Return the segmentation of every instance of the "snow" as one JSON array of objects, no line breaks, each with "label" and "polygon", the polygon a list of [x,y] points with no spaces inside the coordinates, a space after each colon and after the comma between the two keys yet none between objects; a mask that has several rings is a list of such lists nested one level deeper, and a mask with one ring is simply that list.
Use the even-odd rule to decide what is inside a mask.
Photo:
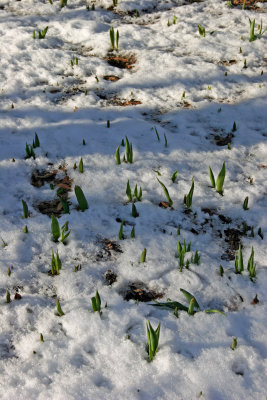
[{"label": "snow", "polygon": [[[196,2],[182,1],[119,0],[115,10],[109,9],[111,2],[96,0],[94,12],[91,3],[71,0],[61,10],[59,2],[0,0],[1,59],[0,76],[0,237],[3,241],[0,250],[0,399],[66,400],[87,399],[173,400],[201,398],[211,400],[246,399],[261,400],[266,397],[267,350],[266,273],[267,202],[266,198],[267,138],[266,33],[249,43],[249,19],[256,19],[255,34],[259,36],[258,23],[267,28],[266,3],[258,3],[258,11],[228,7],[226,2],[219,0]],[[53,242],[51,234],[51,217],[40,212],[38,203],[57,199],[57,186],[67,175],[72,182],[68,195],[70,214],[62,214],[59,219],[60,226],[69,221],[70,235],[65,244]],[[192,293],[200,304],[200,310],[192,316],[179,310],[177,319],[171,310],[155,307],[148,302],[123,299],[132,284],[136,298],[146,290],[163,295],[156,301],[165,302],[170,299],[187,304],[180,287]],[[145,349],[147,320],[155,327],[161,322],[159,350],[151,363]],[[177,240],[191,244],[191,251],[184,256],[187,261],[198,249],[201,261],[179,271]],[[116,164],[115,151],[125,135],[133,145],[133,163]],[[211,188],[208,171],[209,165],[217,178],[224,161],[226,166],[223,197]],[[132,189],[142,187],[142,200],[135,203],[139,216],[134,218],[125,192],[128,179]],[[31,185],[32,173],[57,170],[56,179],[38,187]],[[136,58],[131,69],[119,68],[108,63],[106,58],[112,55]],[[90,208],[83,212],[78,209],[74,189],[75,184],[81,186]],[[63,268],[57,276],[49,275],[52,250],[59,253]],[[236,275],[234,263],[240,241],[242,245],[245,272]],[[110,51],[109,32],[111,26],[120,33],[119,51]],[[40,141],[40,147],[34,149],[36,158],[25,158],[25,144],[32,144],[36,131]],[[256,278],[250,279],[246,266],[253,246],[255,252]],[[158,203],[168,201],[156,178],[165,184],[173,201],[173,209],[160,207]],[[186,211],[183,201],[191,186],[193,177],[195,185],[191,212]],[[91,300],[97,289],[101,297],[102,315],[92,310]],[[27,201],[30,217],[23,219],[21,200]],[[110,286],[105,276],[108,269],[118,276]],[[49,26],[45,39],[39,41],[37,32]],[[72,169],[83,157],[84,173]],[[65,315],[59,318],[56,308],[57,297]],[[140,101],[138,105],[119,106],[118,102]],[[198,23],[206,28],[206,37],[199,36]],[[107,74],[121,78],[114,83],[104,79]],[[144,247],[147,251],[146,263],[139,263]],[[122,219],[125,240],[118,239]],[[216,309],[226,314],[206,313],[206,309]],[[247,195],[249,211],[241,207]],[[237,349],[231,350],[233,337],[237,338]],[[6,289],[10,292],[12,302],[6,303]],[[73,56],[78,58],[78,65],[70,66]],[[177,180],[173,183],[170,176],[177,170]],[[224,276],[219,276],[219,264],[224,268]],[[121,160],[126,148],[120,145]],[[19,293],[22,299],[14,300],[15,293]],[[136,238],[130,237],[134,225]],[[235,121],[238,130],[231,132]],[[260,226],[264,237],[257,235]],[[249,230],[244,234],[244,222]],[[38,38],[31,37],[34,29]],[[224,139],[223,145],[215,144]]]}]

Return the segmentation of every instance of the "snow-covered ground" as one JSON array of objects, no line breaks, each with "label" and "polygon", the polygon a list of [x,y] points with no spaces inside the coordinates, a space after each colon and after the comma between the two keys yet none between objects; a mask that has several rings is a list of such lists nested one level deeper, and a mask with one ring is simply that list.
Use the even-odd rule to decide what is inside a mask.
[{"label": "snow-covered ground", "polygon": [[[267,314],[266,310],[267,164],[267,31],[260,36],[259,25],[267,28],[266,3],[258,2],[256,11],[232,7],[222,0],[192,1],[119,0],[114,10],[109,0],[90,2],[69,0],[66,7],[61,8],[58,0],[51,4],[46,0],[0,0],[1,63],[0,70],[0,253],[0,399],[60,400],[105,399],[118,400],[265,399],[267,394]],[[194,295],[200,306],[193,315],[178,309],[178,319],[173,309],[153,307],[153,300],[165,302],[169,299],[189,306],[180,288]],[[51,212],[58,216],[59,225],[69,222],[70,234],[65,244],[51,240]],[[151,363],[146,350],[148,320],[154,328],[161,323],[158,351]],[[226,169],[223,196],[210,186],[209,167],[213,170],[216,179],[225,161]],[[142,191],[141,201],[134,201],[139,217],[132,217],[132,205],[125,192],[128,179],[133,193],[136,184]],[[79,209],[74,190],[76,185],[81,187],[90,207],[83,212]],[[178,240],[192,247],[184,256],[189,265],[180,268],[177,247]],[[51,253],[58,251],[62,264],[59,275],[50,275]],[[235,274],[235,259],[240,243],[242,248],[244,272]],[[109,29],[119,30],[119,50],[111,51]],[[34,149],[35,157],[25,157],[26,142],[31,147],[36,131],[41,145]],[[253,245],[257,276],[250,279],[247,264]],[[91,300],[97,289],[101,298],[103,313],[93,312]],[[126,136],[132,145],[133,163],[124,162]],[[184,195],[189,192],[194,177],[194,190],[191,209],[184,207]],[[165,185],[173,202],[172,208],[168,207],[166,196],[157,178]],[[63,214],[59,196],[69,203],[70,214]],[[255,21],[255,40],[250,42],[250,19]],[[22,199],[28,204],[29,218],[23,218]],[[199,265],[190,261],[196,250],[200,256]],[[64,315],[57,315],[56,300],[59,299]],[[48,26],[45,39],[39,39],[37,34]],[[119,145],[121,164],[117,166],[115,154]],[[144,247],[147,251],[146,262],[139,263]],[[205,313],[207,309],[219,310],[225,314]],[[199,33],[198,24],[205,28],[205,38]],[[81,157],[84,165],[83,174],[78,169]],[[118,239],[123,220],[123,240]],[[243,203],[248,196],[248,210],[244,210]],[[233,337],[237,339],[237,347],[232,349]],[[225,271],[222,277],[219,272],[220,264]],[[177,169],[177,179],[170,179]],[[7,303],[6,290],[12,300]],[[135,238],[130,237],[134,226]]]}]

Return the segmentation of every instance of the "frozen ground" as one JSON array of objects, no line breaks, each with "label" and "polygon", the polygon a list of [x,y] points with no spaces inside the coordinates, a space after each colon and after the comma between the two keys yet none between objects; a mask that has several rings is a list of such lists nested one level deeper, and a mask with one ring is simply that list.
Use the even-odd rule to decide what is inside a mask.
[{"label": "frozen ground", "polygon": [[[110,1],[96,1],[94,11],[90,2],[69,0],[67,6],[61,9],[59,2],[0,0],[1,41],[0,96],[0,234],[2,241],[0,264],[0,399],[37,400],[109,399],[114,400],[188,400],[200,398],[212,400],[266,399],[267,347],[266,331],[267,323],[266,302],[267,172],[267,84],[267,32],[260,36],[258,26],[262,19],[263,29],[267,26],[266,3],[258,2],[255,10],[228,7],[226,2],[219,0],[196,2],[183,1],[119,0],[114,10]],[[188,304],[179,288],[184,288],[196,297],[201,309],[192,316],[178,309],[178,319],[171,310],[152,307],[152,299],[164,302],[170,299]],[[147,320],[155,327],[161,322],[159,348],[153,362],[149,362],[145,348]],[[58,214],[60,227],[68,220],[71,231],[66,244],[53,242],[51,235],[51,212]],[[191,252],[186,253],[185,261],[198,250],[200,257],[199,265],[191,263],[180,271],[177,249],[177,240],[191,242]],[[115,151],[126,135],[133,145],[133,163],[116,164]],[[135,203],[139,216],[135,219],[131,214],[132,206],[125,192],[128,179],[133,190],[136,184],[143,190],[142,201]],[[208,170],[209,165],[217,177],[224,161],[226,166],[223,197],[211,187]],[[82,187],[90,208],[82,213],[78,208],[74,190],[75,184]],[[49,274],[52,250],[58,250],[62,265],[59,276]],[[244,272],[236,275],[234,257],[238,252],[239,242],[243,246]],[[120,35],[118,52],[110,49],[109,30],[112,25]],[[35,149],[35,157],[25,158],[25,146],[32,143],[36,131],[41,145]],[[250,279],[246,266],[253,246],[255,252],[256,278]],[[57,194],[59,187],[67,189],[61,196],[69,202],[70,214],[63,214]],[[183,201],[190,188],[193,176],[195,185],[191,211],[187,211]],[[102,315],[93,312],[91,301],[97,290],[102,298]],[[157,178],[166,185],[174,207],[158,207],[166,198]],[[250,19],[256,19],[255,32],[257,39],[249,42]],[[24,220],[21,199],[27,202],[30,216]],[[73,169],[74,163],[79,164],[82,156],[85,172]],[[56,308],[57,297],[65,314],[59,318]],[[139,263],[144,247],[147,251],[146,263]],[[202,37],[198,31],[198,24],[205,27],[206,36]],[[38,35],[48,25],[45,39],[38,39]],[[226,314],[206,313],[205,309],[216,309]],[[118,238],[122,219],[124,240]],[[233,337],[237,338],[237,349],[231,350]],[[243,210],[243,201],[248,196],[248,210]],[[12,297],[9,304],[6,300],[7,289]],[[224,268],[224,276],[219,275],[219,264]],[[126,148],[120,145],[121,161]],[[177,179],[172,183],[171,176],[177,170]],[[118,68],[119,61],[131,68]],[[130,237],[134,226],[135,238]]]}]

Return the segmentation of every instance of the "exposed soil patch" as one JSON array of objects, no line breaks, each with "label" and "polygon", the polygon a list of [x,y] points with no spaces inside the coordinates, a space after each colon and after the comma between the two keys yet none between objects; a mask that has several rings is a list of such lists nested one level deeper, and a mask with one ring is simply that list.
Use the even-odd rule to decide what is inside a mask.
[{"label": "exposed soil patch", "polygon": [[129,283],[128,288],[127,286],[126,291],[123,292],[123,296],[126,301],[133,300],[144,302],[152,301],[152,300],[163,297],[163,293],[157,292],[155,290],[151,290],[147,287],[145,283],[141,282],[136,282],[132,283]]},{"label": "exposed soil patch", "polygon": [[126,99],[122,99],[115,97],[108,102],[116,106],[120,106],[124,107],[129,106],[133,106],[142,104],[141,101],[140,101],[133,99],[128,100]]},{"label": "exposed soil patch", "polygon": [[97,261],[102,261],[112,256],[112,252],[119,253],[123,253],[123,252],[120,246],[117,242],[113,241],[110,240],[105,238],[106,239],[101,240],[102,249],[99,252],[96,257]]},{"label": "exposed soil patch", "polygon": [[109,285],[111,285],[117,281],[117,275],[111,270],[107,270],[105,274],[105,278]]},{"label": "exposed soil patch", "polygon": [[234,260],[235,258],[235,252],[238,250],[241,238],[243,234],[244,233],[239,230],[234,228],[229,228],[225,230],[224,229],[225,238],[225,242],[227,242],[229,247],[226,251],[221,257],[224,260]]},{"label": "exposed soil patch", "polygon": [[54,181],[55,178],[58,171],[57,170],[49,171],[44,170],[42,171],[36,170],[32,172],[31,179],[31,184],[34,186],[39,188],[39,187],[43,186],[46,182],[50,182]]},{"label": "exposed soil patch", "polygon": [[231,144],[233,137],[234,139],[234,134],[232,133],[228,133],[227,135],[221,134],[212,134],[208,137],[205,138],[210,139],[211,139],[212,143],[213,142],[218,146],[225,146],[229,143]]},{"label": "exposed soil patch", "polygon": [[136,63],[136,59],[134,55],[123,56],[121,55],[116,56],[114,55],[110,55],[104,59],[109,63],[109,65],[122,69],[132,69],[134,64]]},{"label": "exposed soil patch", "polygon": [[[256,5],[258,3],[263,3],[267,2],[267,0],[246,0],[245,3],[245,10],[251,10],[255,11],[264,12],[261,8]],[[245,1],[241,0],[232,0],[233,7],[234,6],[239,6],[241,9]]]},{"label": "exposed soil patch", "polygon": [[[39,188],[48,182],[54,185],[54,187],[57,187],[57,195],[58,197],[52,200],[43,201],[38,204],[36,208],[43,214],[47,215],[51,217],[53,213],[58,218],[64,211],[60,198],[67,203],[68,197],[68,191],[70,191],[72,182],[67,174],[66,167],[64,166],[60,166],[57,171],[56,169],[50,171],[46,170],[41,171],[37,170],[33,171],[31,177],[31,184],[34,186]],[[61,178],[57,178],[57,174],[62,171],[65,175]]]},{"label": "exposed soil patch", "polygon": [[120,78],[118,76],[112,75],[106,75],[102,77],[104,78],[103,79],[108,81],[115,82],[119,80]]},{"label": "exposed soil patch", "polygon": [[220,65],[229,66],[233,65],[237,63],[237,60],[222,60],[224,61],[220,61],[218,64]]}]

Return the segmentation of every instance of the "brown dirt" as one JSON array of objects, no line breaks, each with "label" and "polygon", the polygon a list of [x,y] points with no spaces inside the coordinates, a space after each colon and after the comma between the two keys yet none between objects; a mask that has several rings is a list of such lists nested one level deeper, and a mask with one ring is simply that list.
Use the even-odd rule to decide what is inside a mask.
[{"label": "brown dirt", "polygon": [[112,75],[106,75],[102,77],[104,78],[103,79],[108,81],[115,82],[119,80],[120,78],[118,76]]},{"label": "brown dirt", "polygon": [[[262,8],[257,7],[256,4],[257,3],[263,3],[267,2],[267,0],[246,0],[245,7],[246,10],[255,10],[263,12],[265,11],[260,9]],[[244,1],[245,0],[232,0],[232,4],[235,6],[241,7],[242,8]]]},{"label": "brown dirt", "polygon": [[132,69],[133,65],[136,61],[136,59],[134,55],[124,56],[117,55],[119,56],[111,55],[107,56],[109,57],[103,58],[112,66],[117,67],[123,69]]},{"label": "brown dirt", "polygon": [[129,283],[128,288],[127,286],[126,290],[123,295],[125,300],[127,301],[131,300],[135,300],[143,302],[146,302],[151,301],[155,299],[163,297],[163,293],[157,292],[154,290],[149,290],[145,283],[141,282],[132,282],[134,283]]}]

